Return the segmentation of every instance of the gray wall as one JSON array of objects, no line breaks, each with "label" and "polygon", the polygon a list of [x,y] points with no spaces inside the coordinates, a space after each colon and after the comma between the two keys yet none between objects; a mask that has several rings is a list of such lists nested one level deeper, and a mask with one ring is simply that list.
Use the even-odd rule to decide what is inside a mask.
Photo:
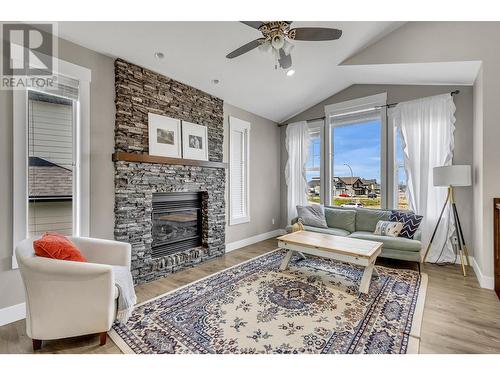
[{"label": "gray wall", "polygon": [[482,61],[482,72],[476,80],[474,87],[474,113],[473,136],[469,144],[471,148],[475,145],[479,148],[473,151],[474,185],[474,193],[473,197],[474,217],[483,219],[473,221],[473,246],[481,285],[493,288],[493,197],[500,197],[500,174],[497,169],[500,158],[500,148],[497,143],[500,138],[500,47],[500,22],[410,22],[344,62],[349,65],[386,64],[461,61]]},{"label": "gray wall", "polygon": [[[228,163],[228,143],[229,117],[233,116],[251,123],[250,138],[250,222],[226,227],[226,244],[260,234],[282,228],[280,218],[280,132],[276,123],[228,104],[224,102],[224,161]],[[228,222],[229,203],[227,199],[226,216]],[[226,200],[229,193],[226,185]],[[274,217],[275,224],[271,224]]]},{"label": "gray wall", "polygon": [[[353,85],[286,121],[288,123],[324,116],[324,105],[332,104],[376,94],[386,92],[388,103],[400,102],[450,92],[456,89],[460,89],[460,94],[455,97],[456,111],[454,164],[472,164],[473,160],[471,141],[473,134],[473,88],[465,86],[436,86],[390,85]],[[472,239],[472,227],[473,221],[472,214],[472,187],[457,189],[456,193],[458,210],[464,227],[464,234],[469,243]],[[282,164],[281,168],[282,182],[281,190],[282,210],[281,215],[283,222],[286,222],[286,201],[287,188],[284,178],[284,170],[287,157],[285,143],[285,131],[286,127],[282,127],[281,140],[282,144]]]}]

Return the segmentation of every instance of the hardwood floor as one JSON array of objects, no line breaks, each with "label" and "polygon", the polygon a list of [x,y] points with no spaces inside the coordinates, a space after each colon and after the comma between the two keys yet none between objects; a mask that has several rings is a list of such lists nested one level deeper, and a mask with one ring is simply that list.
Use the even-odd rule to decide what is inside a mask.
[{"label": "hardwood floor", "polygon": [[[422,272],[429,274],[429,280],[422,327],[420,353],[500,353],[500,302],[492,290],[481,289],[472,270],[468,270],[470,275],[463,279],[459,265],[439,266],[426,264],[422,266]],[[147,284],[136,287],[138,302],[142,302],[229,267],[274,249],[278,246],[275,238],[233,251],[222,257]],[[38,353],[122,353],[109,338],[106,345],[99,347],[99,334],[60,340],[44,341],[42,348]],[[25,321],[23,320],[0,327],[0,353],[33,353],[31,339],[25,334]],[[417,268],[414,263],[381,260],[376,263],[392,267]]]}]

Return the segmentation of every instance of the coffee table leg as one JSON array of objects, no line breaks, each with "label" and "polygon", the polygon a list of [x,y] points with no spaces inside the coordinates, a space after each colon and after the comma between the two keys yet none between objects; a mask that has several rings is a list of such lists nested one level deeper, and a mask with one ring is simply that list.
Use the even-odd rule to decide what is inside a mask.
[{"label": "coffee table leg", "polygon": [[359,292],[362,293],[368,293],[371,281],[372,274],[375,268],[373,263],[370,263],[365,269],[360,283]]},{"label": "coffee table leg", "polygon": [[306,259],[306,256],[301,252],[297,252],[297,254],[302,260]]},{"label": "coffee table leg", "polygon": [[294,251],[290,250],[288,250],[288,251],[283,259],[283,260],[280,266],[279,270],[282,271],[286,270],[290,261]]}]

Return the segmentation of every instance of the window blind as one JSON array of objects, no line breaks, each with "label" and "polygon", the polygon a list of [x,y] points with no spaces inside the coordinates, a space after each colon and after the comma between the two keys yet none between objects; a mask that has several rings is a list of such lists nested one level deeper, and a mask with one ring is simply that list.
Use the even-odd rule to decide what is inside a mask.
[{"label": "window blind", "polygon": [[345,114],[333,115],[330,116],[330,123],[335,126],[351,125],[357,123],[366,122],[374,120],[380,120],[381,113],[381,109],[366,109],[368,110],[363,110]]},{"label": "window blind", "polygon": [[231,117],[230,120],[230,171],[230,224],[236,224],[249,221],[249,165],[249,137],[250,123]]},{"label": "window blind", "polygon": [[74,101],[47,92],[31,91],[28,94],[28,199],[28,233],[30,237],[42,234],[47,231],[56,231],[70,236],[73,232],[73,180],[74,130]]},{"label": "window blind", "polygon": [[59,74],[58,74],[54,83],[52,87],[42,88],[37,88],[37,91],[43,92],[52,95],[73,100],[78,100],[79,96],[79,81],[75,79]]}]

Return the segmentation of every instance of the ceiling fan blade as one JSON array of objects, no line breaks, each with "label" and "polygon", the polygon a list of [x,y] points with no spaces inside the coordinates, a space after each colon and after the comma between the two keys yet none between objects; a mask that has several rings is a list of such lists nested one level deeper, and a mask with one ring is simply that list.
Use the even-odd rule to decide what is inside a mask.
[{"label": "ceiling fan blade", "polygon": [[258,29],[264,24],[262,21],[239,21],[242,23],[248,26],[253,28]]},{"label": "ceiling fan blade", "polygon": [[226,56],[226,58],[231,59],[241,55],[250,51],[255,48],[259,47],[261,43],[265,41],[265,39],[263,38],[259,38],[244,45],[233,51]]},{"label": "ceiling fan blade", "polygon": [[342,34],[342,30],[330,28],[310,27],[305,28],[295,28],[290,30],[288,34],[289,38],[292,39],[302,41],[320,41],[335,40],[340,38]]},{"label": "ceiling fan blade", "polygon": [[279,57],[278,61],[282,69],[287,69],[291,67],[292,65],[292,61],[291,56],[290,54],[286,54],[282,48],[279,51]]}]

